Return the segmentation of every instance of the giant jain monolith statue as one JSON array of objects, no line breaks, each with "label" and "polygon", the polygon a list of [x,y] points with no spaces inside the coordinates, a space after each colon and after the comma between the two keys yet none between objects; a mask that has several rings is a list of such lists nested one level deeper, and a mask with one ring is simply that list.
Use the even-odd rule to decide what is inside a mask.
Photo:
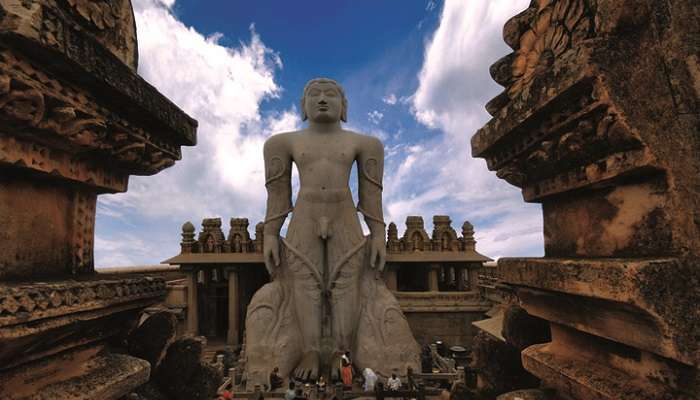
[{"label": "giant jain monolith statue", "polygon": [[[418,371],[419,349],[397,301],[381,279],[386,254],[382,202],[383,146],[378,139],[342,129],[341,121],[346,122],[347,104],[343,89],[335,81],[328,79],[313,79],[306,85],[301,102],[303,120],[308,120],[308,127],[302,130],[274,135],[264,145],[266,186],[268,195],[265,223],[263,253],[272,281],[257,292],[248,307],[246,323],[246,369],[249,386],[266,383],[273,367],[279,367],[282,376],[313,380],[319,376],[336,377],[342,353],[349,350],[354,364],[361,369],[368,367],[387,377],[393,372],[404,374],[408,366]],[[348,185],[352,166],[357,161],[359,205],[355,205]],[[291,179],[292,162],[296,163],[300,179],[300,189],[293,207]],[[279,237],[282,224],[291,211],[292,215],[285,238]],[[357,211],[361,212],[371,232],[364,237]]]}]

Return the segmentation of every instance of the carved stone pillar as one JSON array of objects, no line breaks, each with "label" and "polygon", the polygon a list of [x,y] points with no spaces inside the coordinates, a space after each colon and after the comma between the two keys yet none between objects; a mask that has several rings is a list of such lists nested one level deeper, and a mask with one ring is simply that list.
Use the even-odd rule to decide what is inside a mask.
[{"label": "carved stone pillar", "polygon": [[199,327],[198,286],[198,278],[199,272],[195,267],[187,272],[188,283],[187,296],[187,332],[195,336],[198,335]]},{"label": "carved stone pillar", "polygon": [[470,264],[465,267],[465,272],[467,280],[467,288],[466,290],[470,291],[474,291],[478,290],[477,285],[478,279],[478,275],[480,270],[480,266],[478,267],[479,264]]},{"label": "carved stone pillar", "polygon": [[387,288],[392,291],[398,291],[397,272],[397,267],[392,266],[388,266],[385,270],[384,278]]},{"label": "carved stone pillar", "polygon": [[434,264],[429,264],[428,271],[428,291],[439,291],[439,273],[441,268],[441,264]]},{"label": "carved stone pillar", "polygon": [[239,299],[240,295],[239,286],[239,274],[238,269],[229,269],[228,274],[228,322],[227,343],[230,345],[239,345],[239,306],[240,302]]},{"label": "carved stone pillar", "polygon": [[697,1],[539,0],[506,24],[503,38],[516,51],[491,66],[492,77],[507,89],[486,106],[494,118],[472,138],[473,154],[486,159],[488,167],[501,178],[522,189],[525,201],[541,203],[544,217],[545,257],[540,259],[500,259],[498,268],[505,282],[513,286],[526,312],[550,321],[553,342],[529,347],[522,352],[523,366],[566,399],[621,399],[696,398],[700,360],[700,317],[697,312],[700,301],[700,150],[700,57],[700,5]]},{"label": "carved stone pillar", "polygon": [[463,265],[455,266],[456,283],[458,291],[464,291],[468,290],[467,282],[464,281],[468,278],[468,268]]},{"label": "carved stone pillar", "polygon": [[180,146],[195,144],[196,123],[136,74],[138,53],[133,11],[129,0],[64,1],[38,0],[32,1],[0,0],[0,191],[0,362],[0,398],[17,398],[19,393],[28,397],[73,398],[77,387],[83,399],[120,398],[149,378],[149,362],[129,356],[110,353],[104,346],[112,336],[122,334],[137,322],[142,309],[160,301],[165,294],[166,284],[160,279],[94,275],[93,251],[96,196],[102,193],[126,192],[129,175],[152,175],[172,165],[180,156]]}]

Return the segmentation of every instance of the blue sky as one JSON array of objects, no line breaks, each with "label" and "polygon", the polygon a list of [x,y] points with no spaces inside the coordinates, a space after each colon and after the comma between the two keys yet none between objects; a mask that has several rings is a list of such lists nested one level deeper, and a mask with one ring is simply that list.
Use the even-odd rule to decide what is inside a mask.
[{"label": "blue sky", "polygon": [[541,206],[523,203],[520,192],[488,171],[483,160],[471,158],[469,138],[490,118],[482,106],[502,90],[488,75],[488,66],[510,51],[500,37],[504,21],[527,7],[529,0],[417,0],[255,1],[133,0],[139,40],[139,74],[200,122],[197,147],[183,148],[183,159],[173,167],[152,177],[131,177],[128,193],[98,197],[95,258],[97,267],[153,264],[179,253],[180,227],[188,219],[198,227],[204,217],[221,217],[227,233],[229,217],[249,217],[252,227],[263,218],[265,199],[262,157],[263,141],[272,134],[302,128],[298,104],[304,83],[315,76],[329,76],[343,84],[349,99],[348,128],[379,137],[384,142],[386,154],[384,204],[385,219],[396,222],[402,233],[406,215],[423,215],[428,232],[432,229],[432,215],[449,214],[457,231],[466,219],[475,225],[478,250],[492,257],[543,255]]}]

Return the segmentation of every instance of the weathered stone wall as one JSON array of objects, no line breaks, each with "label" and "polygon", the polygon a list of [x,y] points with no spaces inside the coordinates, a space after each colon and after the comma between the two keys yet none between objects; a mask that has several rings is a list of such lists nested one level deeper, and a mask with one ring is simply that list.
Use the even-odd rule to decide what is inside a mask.
[{"label": "weathered stone wall", "polygon": [[472,322],[484,319],[485,317],[483,312],[404,312],[414,336],[420,345],[424,345],[432,343],[437,340],[441,340],[449,346],[460,345],[470,350],[473,338],[477,333],[478,329],[472,325]]}]

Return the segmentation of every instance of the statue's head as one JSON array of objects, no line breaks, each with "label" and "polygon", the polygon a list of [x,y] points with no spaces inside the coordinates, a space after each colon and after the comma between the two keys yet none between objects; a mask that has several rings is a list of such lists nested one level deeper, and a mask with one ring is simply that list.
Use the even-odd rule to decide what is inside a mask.
[{"label": "statue's head", "polygon": [[304,121],[310,118],[314,121],[319,122],[333,122],[340,120],[347,123],[347,100],[343,88],[334,80],[327,78],[316,78],[309,81],[305,86],[301,101],[302,119]]}]

